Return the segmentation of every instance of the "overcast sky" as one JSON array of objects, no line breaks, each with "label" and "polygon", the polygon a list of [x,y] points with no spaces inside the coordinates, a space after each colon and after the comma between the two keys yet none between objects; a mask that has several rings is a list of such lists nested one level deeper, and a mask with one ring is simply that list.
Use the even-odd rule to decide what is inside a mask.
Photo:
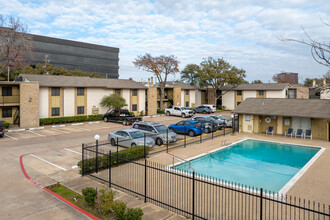
[{"label": "overcast sky", "polygon": [[[192,63],[198,64],[206,57],[222,57],[233,65],[246,70],[248,81],[259,79],[265,82],[271,81],[272,75],[282,71],[297,72],[301,78],[322,76],[328,69],[316,63],[310,55],[310,48],[302,45],[278,40],[281,36],[300,39],[305,37],[302,27],[314,38],[329,43],[330,27],[323,24],[321,19],[330,21],[330,5],[329,0],[204,0],[197,1],[189,0],[142,0],[138,1],[130,0],[89,0],[55,0],[51,1],[5,0],[0,0],[0,13],[4,15],[11,15],[21,18],[29,27],[31,33],[110,46],[120,48],[119,60],[119,70],[120,78],[127,78],[131,77],[136,80],[145,79],[153,75],[135,68],[132,62],[137,56],[147,53],[154,55],[175,55],[181,63],[180,70],[186,65]],[[178,74],[171,79],[180,79]]]}]

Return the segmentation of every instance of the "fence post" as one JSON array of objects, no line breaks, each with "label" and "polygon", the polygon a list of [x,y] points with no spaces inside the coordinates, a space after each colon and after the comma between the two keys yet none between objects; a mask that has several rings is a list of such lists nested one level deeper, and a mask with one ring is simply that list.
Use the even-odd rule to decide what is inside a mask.
[{"label": "fence post", "polygon": [[213,132],[214,126],[214,122],[212,120],[212,141],[213,139],[213,134],[214,130]]},{"label": "fence post", "polygon": [[168,134],[168,128],[167,130],[167,142],[166,140],[167,144],[166,142],[167,150],[167,154],[168,152],[168,141],[169,143]]},{"label": "fence post", "polygon": [[193,214],[192,219],[194,220],[195,216],[195,171],[193,171],[193,176],[192,191],[192,216]]},{"label": "fence post", "polygon": [[83,177],[84,175],[84,144],[82,144],[82,162],[81,173]]},{"label": "fence post", "polygon": [[146,158],[146,154],[145,150],[146,144],[145,146],[146,138],[146,133],[144,133],[144,152],[143,150],[144,154],[144,158]]},{"label": "fence post", "polygon": [[119,148],[118,150],[119,145],[118,140],[118,136],[117,139],[117,147],[116,145],[117,149],[117,154],[116,163],[118,166],[118,154]]},{"label": "fence post", "polygon": [[145,158],[145,166],[144,164],[145,168],[145,195],[144,198],[145,196],[144,201],[146,204],[147,200],[147,161]]},{"label": "fence post", "polygon": [[96,140],[96,173],[98,173],[98,140]]},{"label": "fence post", "polygon": [[112,159],[111,155],[111,151],[109,151],[109,188],[111,188],[111,159]]},{"label": "fence post", "polygon": [[[202,137],[203,131],[202,133],[201,131],[200,138],[200,143],[202,143]],[[202,131],[202,130],[203,125],[201,121],[201,127],[202,125],[201,130]],[[205,132],[205,129],[204,130]]]},{"label": "fence post", "polygon": [[263,214],[262,216],[263,212],[263,188],[261,188],[260,191],[260,220],[262,220]]},{"label": "fence post", "polygon": [[184,149],[186,146],[186,126],[184,126],[185,131],[184,134]]},{"label": "fence post", "polygon": [[223,130],[224,128],[224,133],[223,131],[225,137],[226,133],[225,135],[226,129],[226,125],[225,123]]},{"label": "fence post", "polygon": [[233,115],[232,120],[232,134],[236,133],[235,132],[235,115]]}]

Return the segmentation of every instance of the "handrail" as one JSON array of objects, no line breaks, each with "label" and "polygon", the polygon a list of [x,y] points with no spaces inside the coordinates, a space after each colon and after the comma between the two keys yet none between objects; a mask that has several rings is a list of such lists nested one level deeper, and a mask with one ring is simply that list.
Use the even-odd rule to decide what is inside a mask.
[{"label": "handrail", "polygon": [[178,161],[179,160],[183,161],[183,165],[184,164],[194,171],[195,173],[195,171],[196,170],[189,165],[185,163],[189,163],[191,162],[184,159],[169,153],[167,153],[173,157],[173,168],[174,166],[174,159],[175,157]]}]

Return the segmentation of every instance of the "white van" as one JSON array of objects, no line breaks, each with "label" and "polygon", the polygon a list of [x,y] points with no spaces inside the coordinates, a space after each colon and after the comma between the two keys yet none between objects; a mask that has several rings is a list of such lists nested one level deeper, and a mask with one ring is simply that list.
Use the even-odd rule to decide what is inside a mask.
[{"label": "white van", "polygon": [[216,106],[214,105],[208,104],[204,104],[201,106],[206,106],[210,108],[212,112],[212,113],[216,112]]}]

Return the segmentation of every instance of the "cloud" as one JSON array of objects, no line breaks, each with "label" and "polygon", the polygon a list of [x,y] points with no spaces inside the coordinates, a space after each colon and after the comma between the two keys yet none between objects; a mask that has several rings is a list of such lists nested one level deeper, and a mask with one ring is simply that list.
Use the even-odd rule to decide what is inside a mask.
[{"label": "cloud", "polygon": [[15,0],[9,1],[0,0],[0,4],[6,15],[20,16],[28,25],[33,33],[111,46],[120,48],[120,78],[127,78],[132,77],[138,80],[151,75],[133,67],[132,60],[137,56],[147,52],[154,55],[173,54],[181,61],[180,67],[182,70],[187,63],[199,63],[205,58],[210,56],[223,58],[233,64],[247,71],[247,80],[255,79],[270,80],[273,74],[283,71],[299,72],[301,76],[307,76],[320,75],[326,72],[326,68],[315,63],[310,54],[309,49],[303,45],[279,41],[278,37],[286,36],[300,39],[305,36],[301,26],[314,38],[329,42],[330,28],[322,23],[320,18],[329,18],[330,5],[327,0],[271,0],[267,1],[261,0],[206,0],[202,1],[174,0],[119,0],[115,1],[107,0],[102,1],[72,0],[43,1]]}]

